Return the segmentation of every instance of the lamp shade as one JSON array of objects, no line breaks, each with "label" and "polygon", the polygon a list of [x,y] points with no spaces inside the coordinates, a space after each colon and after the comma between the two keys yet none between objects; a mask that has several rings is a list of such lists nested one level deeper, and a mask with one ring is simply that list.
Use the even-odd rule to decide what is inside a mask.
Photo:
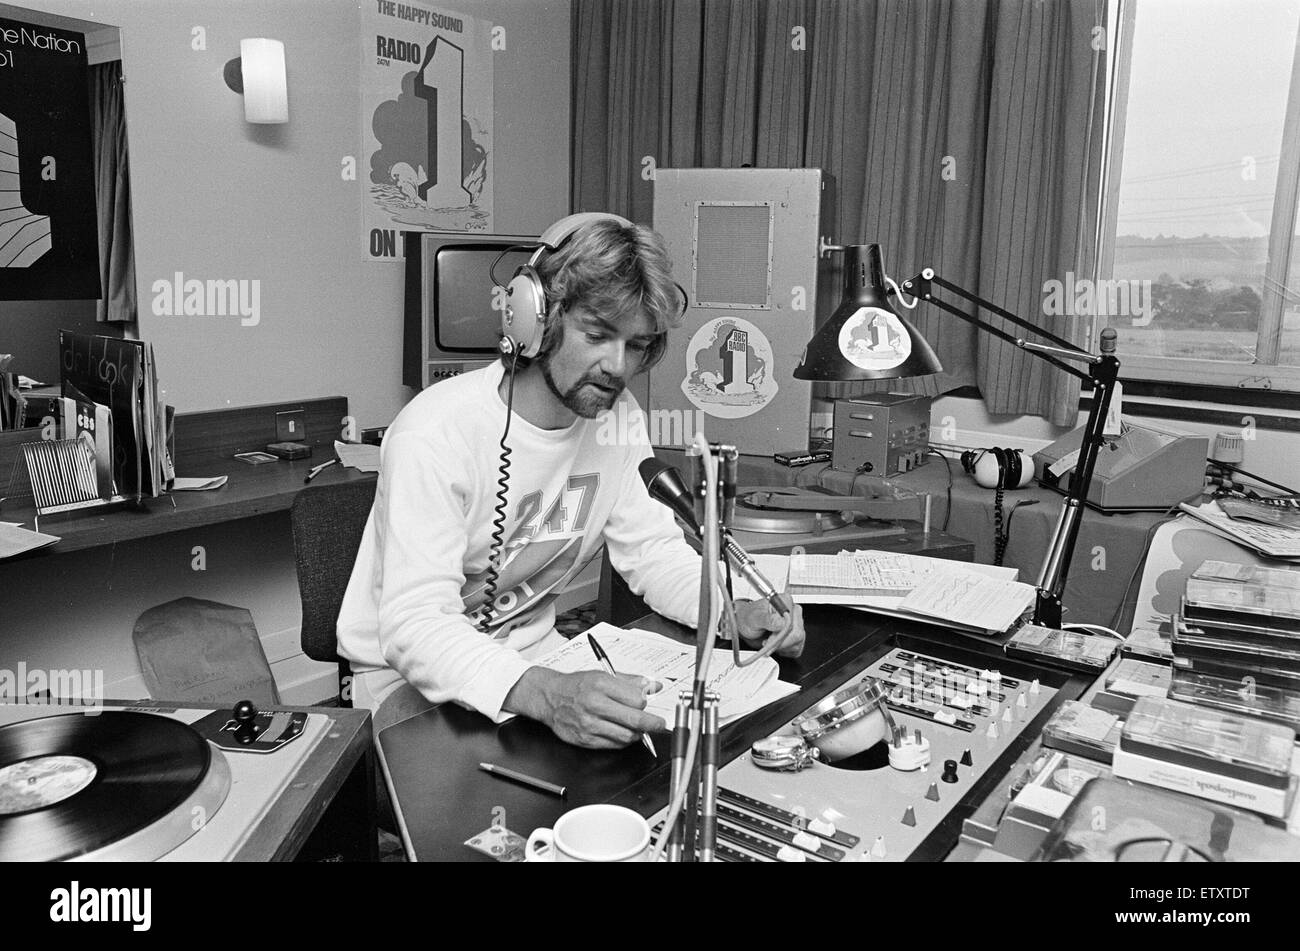
[{"label": "lamp shade", "polygon": [[241,39],[240,54],[246,122],[262,124],[286,123],[288,119],[286,67],[284,43],[276,40],[264,38]]},{"label": "lamp shade", "polygon": [[895,311],[886,294],[880,245],[849,245],[845,250],[844,288],[842,300],[809,342],[793,375],[798,379],[817,381],[864,381],[910,377],[942,372],[942,366],[934,352],[922,335]]}]

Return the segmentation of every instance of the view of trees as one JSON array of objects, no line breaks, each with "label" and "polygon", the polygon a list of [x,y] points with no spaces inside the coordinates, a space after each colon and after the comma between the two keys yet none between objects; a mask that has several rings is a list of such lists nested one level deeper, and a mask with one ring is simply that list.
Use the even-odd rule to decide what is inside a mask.
[{"label": "view of trees", "polygon": [[1247,286],[1216,288],[1207,280],[1198,278],[1187,281],[1178,281],[1168,274],[1162,274],[1151,286],[1153,324],[1168,329],[1188,328],[1209,329],[1257,330],[1261,303],[1261,297],[1254,288]]}]

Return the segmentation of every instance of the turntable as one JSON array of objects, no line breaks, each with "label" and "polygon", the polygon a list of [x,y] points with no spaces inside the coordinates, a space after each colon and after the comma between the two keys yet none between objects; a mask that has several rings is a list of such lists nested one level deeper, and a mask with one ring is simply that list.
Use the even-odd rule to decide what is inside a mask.
[{"label": "turntable", "polygon": [[0,861],[210,861],[245,857],[250,840],[327,733],[334,718],[323,714],[288,711],[242,711],[135,706],[105,708],[28,704],[0,704]]},{"label": "turntable", "polygon": [[[924,513],[924,499],[915,492],[881,480],[874,480],[867,484],[855,487],[855,495],[842,495],[819,485],[801,486],[750,486],[737,488],[731,527],[737,531],[784,534],[822,534],[848,525],[858,518],[891,522],[902,519],[919,521]],[[902,534],[903,529],[890,524],[876,526],[876,534]]]}]

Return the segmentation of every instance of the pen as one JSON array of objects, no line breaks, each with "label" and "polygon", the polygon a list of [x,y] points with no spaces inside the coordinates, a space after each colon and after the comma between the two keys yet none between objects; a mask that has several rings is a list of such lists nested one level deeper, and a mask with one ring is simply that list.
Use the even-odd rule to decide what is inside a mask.
[{"label": "pen", "polygon": [[562,798],[566,796],[566,787],[555,784],[503,767],[488,763],[482,763],[478,765],[483,771],[505,778],[535,789],[555,795]]},{"label": "pen", "polygon": [[340,461],[335,458],[311,468],[304,480],[304,484],[308,484],[322,471],[326,468],[337,463]]},{"label": "pen", "polygon": [[[595,655],[610,675],[617,676],[617,672],[613,666],[608,656],[591,633],[587,633],[587,639]],[[657,758],[657,753],[651,740],[644,732],[641,736],[643,744],[653,757]]]}]

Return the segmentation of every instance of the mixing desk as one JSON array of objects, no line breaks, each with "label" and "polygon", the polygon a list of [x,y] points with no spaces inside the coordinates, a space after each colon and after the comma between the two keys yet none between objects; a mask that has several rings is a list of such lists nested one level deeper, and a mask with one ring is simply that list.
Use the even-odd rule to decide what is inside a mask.
[{"label": "mixing desk", "polygon": [[[725,861],[898,861],[942,855],[952,844],[960,816],[985,794],[977,791],[987,776],[1001,776],[994,763],[1014,756],[1054,707],[1062,677],[1016,663],[993,667],[988,659],[942,648],[943,657],[909,645],[893,647],[834,690],[832,697],[849,696],[864,688],[882,699],[892,720],[886,737],[863,751],[840,757],[827,757],[824,747],[817,757],[782,770],[761,766],[767,749],[798,746],[807,735],[808,717],[826,707],[825,702],[812,706],[719,770],[717,857]],[[662,828],[663,810],[651,821],[656,835]]]}]

